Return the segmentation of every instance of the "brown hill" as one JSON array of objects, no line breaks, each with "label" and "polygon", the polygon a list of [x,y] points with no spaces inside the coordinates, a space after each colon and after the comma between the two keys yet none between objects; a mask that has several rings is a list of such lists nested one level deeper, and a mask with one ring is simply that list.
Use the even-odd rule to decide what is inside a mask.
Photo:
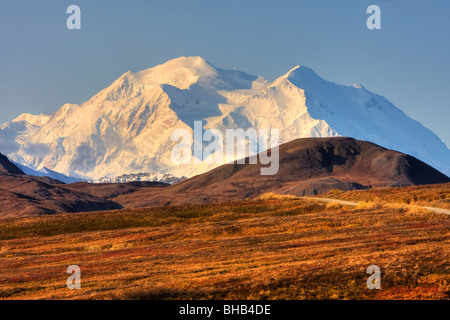
[{"label": "brown hill", "polygon": [[122,184],[94,184],[84,183],[64,184],[51,178],[26,176],[4,156],[0,156],[0,218],[25,216],[29,215],[110,210],[124,208],[203,203],[223,202],[255,197],[266,192],[270,192],[303,196],[328,192],[333,189],[348,190],[366,189],[376,187],[431,184],[450,182],[450,178],[415,158],[397,151],[389,150],[369,142],[356,140],[351,138],[307,138],[297,140],[281,145],[279,149],[279,172],[272,176],[262,176],[260,172],[261,164],[227,164],[172,186],[156,182],[137,182]]},{"label": "brown hill", "polygon": [[11,162],[9,160],[7,157],[0,153],[0,175],[7,174],[13,174],[20,175],[24,175],[24,173],[15,165]]},{"label": "brown hill", "polygon": [[126,207],[142,207],[158,205],[173,205],[191,203],[206,203],[236,200],[254,197],[266,192],[273,192],[281,194],[310,195],[328,192],[333,189],[348,190],[393,186],[430,184],[450,182],[450,178],[414,157],[392,150],[386,149],[370,142],[338,137],[336,138],[312,138],[298,139],[280,146],[279,150],[280,160],[278,173],[272,176],[264,176],[260,175],[261,164],[230,164],[224,165],[204,174],[199,175],[178,184],[162,189],[143,189],[127,195],[120,195],[112,199]]},{"label": "brown hill", "polygon": [[104,199],[111,199],[116,197],[120,195],[127,195],[143,189],[157,189],[167,187],[171,185],[165,183],[153,181],[134,181],[136,182],[118,183],[92,183],[80,182],[68,184],[64,185],[63,187],[70,190],[88,193],[97,197]]},{"label": "brown hill", "polygon": [[4,156],[0,153],[0,218],[9,218],[43,214],[82,212],[119,209],[123,206],[112,201],[99,198],[87,193],[70,190],[62,187],[64,185],[59,181],[45,177],[36,177],[26,175]]}]

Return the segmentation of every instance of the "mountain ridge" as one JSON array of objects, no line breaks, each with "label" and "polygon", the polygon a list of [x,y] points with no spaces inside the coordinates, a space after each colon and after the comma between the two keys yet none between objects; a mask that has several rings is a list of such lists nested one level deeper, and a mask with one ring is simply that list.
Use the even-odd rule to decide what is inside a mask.
[{"label": "mountain ridge", "polygon": [[249,164],[248,158],[245,164],[232,163],[223,165],[210,171],[160,190],[139,190],[132,194],[119,196],[112,199],[125,207],[143,207],[167,205],[181,205],[195,203],[212,203],[242,200],[249,198],[253,198],[268,192],[301,196],[321,194],[337,188],[342,191],[387,187],[405,186],[442,183],[450,183],[449,177],[414,157],[369,142],[346,137],[330,137],[328,138],[302,138],[283,144],[279,147],[280,163],[278,173],[272,176],[263,176],[258,173],[262,164]]},{"label": "mountain ridge", "polygon": [[6,153],[9,158],[34,170],[46,168],[68,176],[90,180],[145,172],[190,177],[210,170],[221,164],[174,165],[171,159],[171,151],[176,143],[168,139],[173,129],[184,129],[192,133],[194,120],[202,120],[204,129],[215,128],[223,132],[227,129],[280,129],[280,144],[299,138],[345,136],[371,141],[390,149],[394,149],[415,156],[450,175],[450,151],[437,136],[418,122],[410,118],[386,99],[369,91],[360,85],[344,86],[324,80],[311,69],[302,65],[297,66],[272,82],[241,71],[219,69],[200,57],[180,57],[146,70],[134,72],[129,71],[81,105],[65,104],[55,114],[38,116],[22,115],[11,122],[0,125],[0,150]]},{"label": "mountain ridge", "polygon": [[65,184],[60,181],[45,177],[40,177],[27,175],[16,166],[5,156],[0,153],[0,219],[9,218],[16,218],[28,216],[62,213],[82,212],[121,209],[121,205],[110,200],[97,197],[85,192],[64,188]]},{"label": "mountain ridge", "polygon": [[255,198],[268,192],[301,196],[324,193],[334,189],[345,190],[356,190],[377,187],[407,186],[424,184],[449,183],[450,178],[414,157],[365,141],[342,137],[331,137],[327,138],[307,138],[297,139],[279,146],[279,171],[273,175],[260,175],[262,163],[250,164],[248,157],[243,165],[236,161],[219,167],[173,185],[152,181],[145,181],[122,183],[97,183],[77,182],[68,184],[46,177],[37,177],[24,174],[5,157],[0,156],[0,218],[14,218],[35,215],[112,210],[132,208],[203,203],[220,203]]},{"label": "mountain ridge", "polygon": [[7,157],[0,153],[0,173],[1,175],[5,174],[24,175],[25,173],[16,165],[10,161],[9,160]]}]

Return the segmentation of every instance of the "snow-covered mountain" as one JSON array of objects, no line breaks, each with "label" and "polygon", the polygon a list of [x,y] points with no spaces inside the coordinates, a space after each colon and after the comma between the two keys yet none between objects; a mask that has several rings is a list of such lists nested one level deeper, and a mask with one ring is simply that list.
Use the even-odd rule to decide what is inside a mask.
[{"label": "snow-covered mountain", "polygon": [[81,105],[65,104],[54,114],[32,115],[24,114],[12,121],[0,125],[0,151],[16,162],[38,170],[45,167],[69,176],[96,180],[100,178],[142,173],[170,174],[176,177],[190,177],[218,166],[209,164],[175,165],[171,159],[171,151],[176,143],[169,139],[174,129],[183,128],[192,132],[194,120],[202,120],[204,129],[212,128],[222,130],[230,128],[280,129],[280,143],[303,137],[348,136],[363,140],[368,140],[383,146],[413,155],[449,175],[450,171],[450,151],[434,133],[406,115],[386,99],[365,89],[362,85],[343,86],[324,80],[307,67],[299,66],[272,82],[237,70],[224,70],[215,67],[200,57],[181,57],[141,72],[127,72],[102,91]]},{"label": "snow-covered mountain", "polygon": [[10,161],[14,164],[24,173],[27,175],[35,176],[40,177],[49,177],[53,179],[58,180],[64,183],[86,182],[88,182],[88,181],[67,176],[54,171],[49,169],[45,167],[37,171],[27,167],[19,163],[17,163],[13,161]]},{"label": "snow-covered mountain", "polygon": [[134,174],[126,174],[114,177],[115,178],[102,177],[95,182],[104,183],[124,183],[136,181],[156,181],[165,183],[170,184],[175,184],[180,182],[186,180],[186,177],[177,178],[170,174],[152,173],[136,173]]}]

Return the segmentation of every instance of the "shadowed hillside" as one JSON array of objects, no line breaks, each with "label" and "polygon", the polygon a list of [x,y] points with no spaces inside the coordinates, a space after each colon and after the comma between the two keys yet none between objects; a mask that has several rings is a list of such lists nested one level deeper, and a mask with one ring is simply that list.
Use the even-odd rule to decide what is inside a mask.
[{"label": "shadowed hillside", "polygon": [[335,189],[345,191],[367,189],[375,187],[407,186],[450,182],[449,178],[435,169],[411,156],[395,151],[386,149],[372,143],[348,138],[308,138],[296,140],[279,146],[279,172],[272,176],[264,176],[260,174],[261,164],[244,164],[230,163],[172,186],[157,182],[134,182],[123,184],[98,184],[82,183],[64,184],[59,181],[44,177],[35,177],[25,175],[5,157],[1,158],[0,175],[1,210],[0,218],[55,213],[95,211],[126,208],[233,201],[256,197],[263,193],[270,192],[300,196],[321,194]]},{"label": "shadowed hillside", "polygon": [[120,209],[122,206],[112,201],[99,198],[87,193],[74,191],[62,188],[63,184],[59,181],[46,177],[27,176],[4,156],[0,154],[0,219],[5,218],[11,218],[28,216],[33,215],[42,215],[60,213],[85,212],[92,211]]},{"label": "shadowed hillside", "polygon": [[351,138],[307,138],[297,140],[284,144],[279,147],[280,160],[278,173],[272,176],[264,176],[260,174],[261,164],[228,164],[192,178],[170,187],[158,190],[141,190],[127,196],[119,196],[113,200],[127,207],[141,207],[157,205],[196,203],[210,203],[220,201],[229,201],[255,197],[266,192],[273,192],[281,194],[290,194],[299,196],[321,194],[334,189],[345,190],[354,190],[380,187],[418,185],[450,182],[449,178],[435,169],[411,156],[392,150],[386,149],[370,142],[356,140]]}]

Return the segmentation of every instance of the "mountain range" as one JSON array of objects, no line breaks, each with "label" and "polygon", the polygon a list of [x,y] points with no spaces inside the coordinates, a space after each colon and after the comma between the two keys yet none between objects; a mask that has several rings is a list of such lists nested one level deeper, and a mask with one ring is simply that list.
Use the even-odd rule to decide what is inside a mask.
[{"label": "mountain range", "polygon": [[98,181],[115,181],[118,176],[138,174],[168,175],[172,177],[191,177],[208,171],[218,166],[213,164],[175,165],[171,159],[171,151],[176,143],[169,138],[174,129],[181,128],[193,132],[193,122],[201,120],[204,129],[214,128],[223,131],[229,128],[280,129],[280,143],[308,137],[334,137],[341,136],[370,141],[386,148],[396,150],[413,156],[450,175],[450,151],[434,133],[409,117],[385,98],[368,90],[361,85],[340,85],[324,80],[308,67],[298,66],[271,82],[262,77],[235,70],[225,70],[216,67],[200,57],[180,57],[146,70],[126,73],[86,102],[79,105],[66,103],[56,113],[39,115],[23,114],[12,121],[0,125],[0,151],[16,163],[34,170],[49,170],[70,177]]},{"label": "mountain range", "polygon": [[329,138],[307,138],[299,139],[283,144],[279,148],[279,171],[274,175],[259,175],[261,164],[240,164],[236,161],[222,166],[173,185],[156,182],[100,183],[77,182],[68,184],[46,177],[27,176],[4,156],[0,154],[0,219],[47,214],[111,210],[127,208],[224,202],[242,200],[255,197],[268,192],[301,196],[324,193],[333,189],[347,190],[364,189],[376,187],[404,186],[450,182],[450,178],[416,158],[393,150],[386,149],[370,142],[357,140],[350,138],[333,137]]}]

